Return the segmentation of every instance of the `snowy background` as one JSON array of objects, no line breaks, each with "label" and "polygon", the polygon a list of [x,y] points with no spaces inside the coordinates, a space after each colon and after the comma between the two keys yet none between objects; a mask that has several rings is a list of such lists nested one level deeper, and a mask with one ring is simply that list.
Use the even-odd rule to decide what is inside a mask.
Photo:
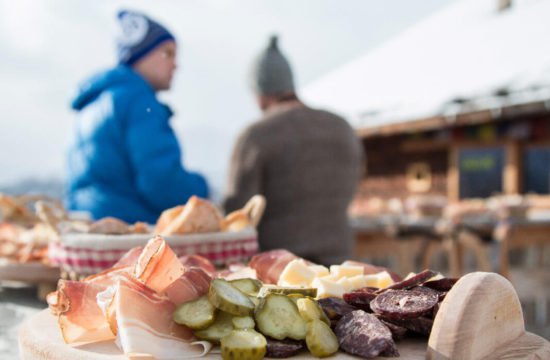
[{"label": "snowy background", "polygon": [[114,63],[114,45],[115,15],[118,9],[125,7],[143,11],[166,25],[174,32],[180,43],[178,60],[179,70],[174,81],[174,90],[161,96],[175,111],[173,125],[184,149],[184,165],[204,172],[215,189],[215,196],[219,198],[224,185],[229,156],[235,137],[240,130],[259,115],[247,84],[247,74],[252,58],[264,47],[269,35],[275,32],[281,35],[281,46],[293,65],[298,85],[302,87],[375,47],[448,4],[452,0],[346,0],[179,0],[134,1],[80,0],[0,0],[0,178],[0,190],[60,192],[63,175],[65,149],[71,134],[74,117],[68,106],[72,92],[83,78]]}]

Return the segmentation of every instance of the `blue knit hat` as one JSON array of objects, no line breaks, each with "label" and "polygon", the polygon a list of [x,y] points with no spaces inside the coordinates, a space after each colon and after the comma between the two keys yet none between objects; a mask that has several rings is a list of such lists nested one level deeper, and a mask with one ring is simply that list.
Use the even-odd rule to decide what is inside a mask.
[{"label": "blue knit hat", "polygon": [[119,33],[116,40],[118,62],[121,64],[131,65],[154,49],[162,43],[168,40],[175,40],[174,36],[163,26],[150,18],[141,13],[127,10],[121,10],[118,14]]}]

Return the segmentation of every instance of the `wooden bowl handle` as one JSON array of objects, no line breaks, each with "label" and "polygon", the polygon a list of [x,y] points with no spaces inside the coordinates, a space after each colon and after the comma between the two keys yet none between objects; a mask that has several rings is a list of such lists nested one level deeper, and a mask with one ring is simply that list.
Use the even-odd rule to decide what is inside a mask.
[{"label": "wooden bowl handle", "polygon": [[242,210],[247,214],[250,219],[253,226],[257,227],[263,215],[265,208],[266,204],[266,200],[264,196],[260,195],[254,195],[245,205]]}]

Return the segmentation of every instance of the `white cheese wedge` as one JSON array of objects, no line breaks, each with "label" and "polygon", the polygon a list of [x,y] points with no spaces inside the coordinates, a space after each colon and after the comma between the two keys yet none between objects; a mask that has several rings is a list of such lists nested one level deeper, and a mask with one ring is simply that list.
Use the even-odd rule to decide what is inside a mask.
[{"label": "white cheese wedge", "polygon": [[343,277],[353,277],[359,275],[363,275],[364,271],[363,267],[359,266],[345,265],[333,265],[331,266],[330,267],[330,273],[335,276],[339,279]]},{"label": "white cheese wedge", "polygon": [[317,288],[317,298],[336,297],[341,298],[345,292],[343,285],[334,281],[326,279],[326,278],[318,278],[313,281],[311,285],[312,287]]},{"label": "white cheese wedge", "polygon": [[322,265],[310,265],[309,268],[310,269],[315,273],[315,277],[317,278],[327,276],[329,275],[329,269],[326,267]]},{"label": "white cheese wedge", "polygon": [[310,286],[315,277],[315,272],[309,268],[309,267],[302,259],[298,259],[290,262],[284,269],[280,276],[278,281],[278,285],[283,286],[302,286],[306,287]]},{"label": "white cheese wedge", "polygon": [[351,284],[352,290],[354,290],[362,288],[367,286],[367,281],[366,283],[365,275],[358,275],[353,277],[347,278],[348,282]]},{"label": "white cheese wedge", "polygon": [[342,277],[336,282],[342,286],[345,294],[346,293],[351,291],[355,289],[354,288],[348,277]]},{"label": "white cheese wedge", "polygon": [[383,288],[385,288],[393,284],[394,282],[391,277],[389,273],[386,271],[382,271],[384,272],[377,273],[376,275],[378,278],[378,287],[382,289]]},{"label": "white cheese wedge", "polygon": [[366,287],[367,286],[371,287],[384,288],[394,283],[389,273],[385,271],[382,272],[365,276]]}]

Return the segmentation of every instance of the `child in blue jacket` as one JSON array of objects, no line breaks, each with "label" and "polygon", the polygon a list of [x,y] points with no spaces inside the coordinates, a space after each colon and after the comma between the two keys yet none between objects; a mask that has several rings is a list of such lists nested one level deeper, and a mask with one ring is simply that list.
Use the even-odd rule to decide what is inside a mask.
[{"label": "child in blue jacket", "polygon": [[122,11],[117,15],[121,31],[117,43],[119,64],[114,68],[94,76],[83,83],[72,103],[72,108],[79,112],[75,137],[68,154],[67,206],[69,210],[89,211],[94,219],[111,215],[128,222],[143,221],[154,223],[163,210],[186,202],[190,196],[208,197],[208,186],[203,176],[185,169],[181,162],[181,150],[174,132],[169,123],[172,113],[169,107],[159,102],[156,96],[157,91],[169,90],[176,65],[176,43],[172,34],[161,25],[149,18],[136,12]]}]

